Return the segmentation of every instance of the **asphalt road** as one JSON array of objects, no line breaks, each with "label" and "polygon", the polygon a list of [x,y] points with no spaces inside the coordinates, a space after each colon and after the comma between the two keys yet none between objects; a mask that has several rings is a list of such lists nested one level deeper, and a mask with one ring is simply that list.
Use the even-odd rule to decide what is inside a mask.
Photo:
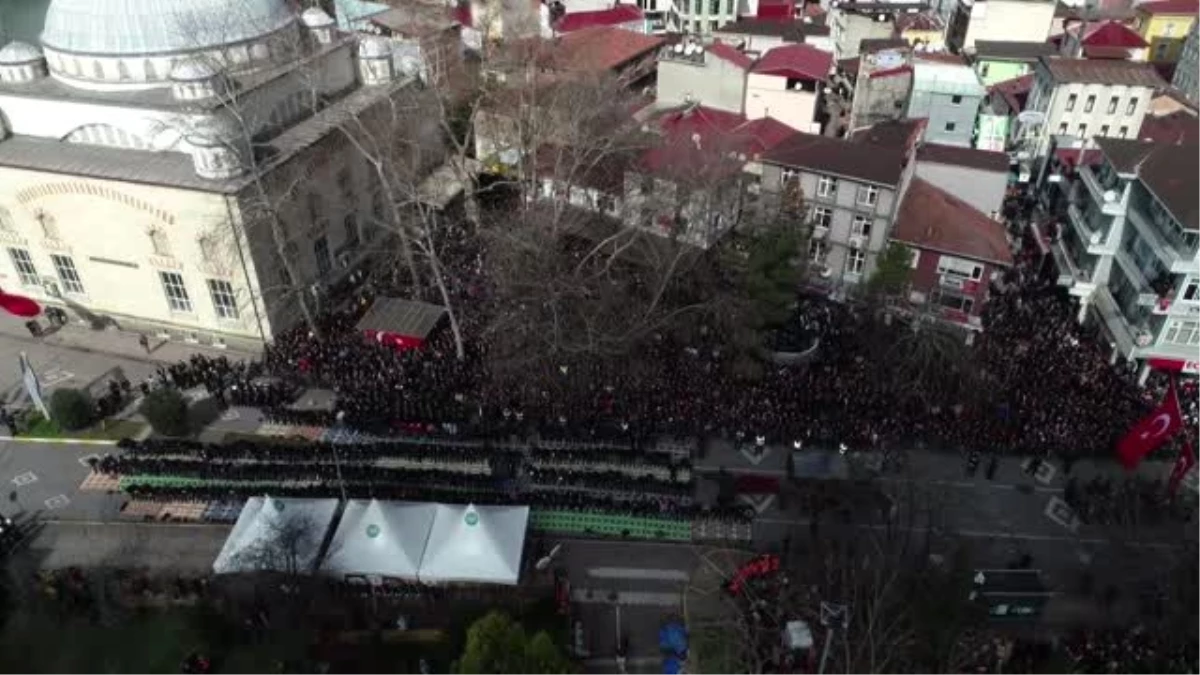
[{"label": "asphalt road", "polygon": [[54,569],[73,566],[86,567],[115,567],[165,572],[176,571],[186,574],[203,574],[209,571],[231,528],[226,525],[191,524],[47,521],[25,551],[41,568]]}]

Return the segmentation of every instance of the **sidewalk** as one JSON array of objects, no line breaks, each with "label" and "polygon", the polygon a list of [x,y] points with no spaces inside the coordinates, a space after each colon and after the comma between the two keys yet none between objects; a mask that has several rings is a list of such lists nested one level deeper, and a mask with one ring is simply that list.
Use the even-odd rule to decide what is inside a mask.
[{"label": "sidewalk", "polygon": [[258,358],[261,354],[229,348],[220,349],[205,345],[163,340],[151,336],[149,353],[138,344],[139,333],[119,331],[115,329],[94,330],[72,322],[38,338],[31,336],[21,320],[11,316],[0,319],[0,338],[32,344],[40,344],[88,353],[101,354],[152,364],[173,363],[186,360],[192,355],[197,353],[212,356],[224,355],[233,360]]}]

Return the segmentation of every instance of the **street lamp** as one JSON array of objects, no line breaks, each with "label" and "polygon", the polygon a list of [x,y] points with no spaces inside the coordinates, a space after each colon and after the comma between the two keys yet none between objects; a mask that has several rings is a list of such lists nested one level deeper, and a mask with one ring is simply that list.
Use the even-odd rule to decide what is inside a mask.
[{"label": "street lamp", "polygon": [[818,673],[824,674],[828,656],[834,634],[839,622],[844,632],[848,627],[848,605],[829,603],[822,601],[820,605],[820,622],[827,630],[826,637],[819,665]]}]

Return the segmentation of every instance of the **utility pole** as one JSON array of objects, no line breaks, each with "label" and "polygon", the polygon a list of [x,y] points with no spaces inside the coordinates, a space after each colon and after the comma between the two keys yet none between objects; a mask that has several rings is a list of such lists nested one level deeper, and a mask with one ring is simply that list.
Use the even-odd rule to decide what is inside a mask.
[{"label": "utility pole", "polygon": [[844,633],[848,626],[848,607],[844,605],[829,603],[822,601],[820,605],[820,622],[827,630],[826,636],[819,664],[818,673],[824,675],[830,649],[839,621]]}]

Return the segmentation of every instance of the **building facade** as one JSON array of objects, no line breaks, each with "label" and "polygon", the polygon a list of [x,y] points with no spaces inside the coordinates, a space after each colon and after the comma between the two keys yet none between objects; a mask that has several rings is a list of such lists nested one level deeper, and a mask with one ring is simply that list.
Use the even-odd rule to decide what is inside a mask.
[{"label": "building facade", "polygon": [[1136,137],[1155,91],[1166,84],[1150,64],[1121,61],[1076,59],[1041,57],[1036,65],[1033,85],[1025,109],[1041,115],[1037,124],[1025,124],[1020,131],[1028,155],[1035,160],[1047,157],[1053,136],[1072,136],[1088,144],[1094,137],[1123,139]]},{"label": "building facade", "polygon": [[859,58],[850,61],[855,65],[853,72],[842,70],[846,78],[844,87],[850,91],[850,112],[846,127],[850,132],[903,117],[907,107],[913,81],[913,59],[911,49],[905,43],[903,46],[886,48],[878,51],[864,52]]},{"label": "building facade", "polygon": [[977,116],[987,91],[979,81],[975,71],[965,64],[957,65],[946,63],[930,62],[917,58],[914,64],[913,84],[907,107],[907,117],[929,120],[925,130],[925,140],[929,142],[968,148],[972,146]]},{"label": "building facade", "polygon": [[[142,3],[140,14],[122,2],[56,0],[47,14],[42,47],[10,42],[0,56],[0,228],[7,252],[0,260],[0,283],[87,320],[105,320],[129,328],[213,344],[262,343],[299,320],[295,292],[307,292],[318,305],[324,289],[358,263],[379,228],[367,225],[383,208],[362,158],[335,134],[336,120],[360,114],[413,82],[396,78],[388,41],[372,37],[362,44],[337,32],[331,17],[314,8],[297,17],[283,0],[240,1],[214,13],[212,2]],[[284,233],[275,232],[262,214],[268,209],[295,224]],[[282,207],[278,191],[302,185]],[[230,43],[227,22],[236,17],[237,41]],[[236,101],[225,94],[231,83],[239,91]]]},{"label": "building facade", "polygon": [[994,152],[929,143],[924,143],[917,150],[916,176],[949,193],[995,221],[999,216],[1008,186],[1009,162],[1006,152]]},{"label": "building facade", "polygon": [[1052,0],[960,0],[948,26],[947,43],[952,50],[973,53],[977,41],[1045,42],[1049,35],[1055,12],[1056,2]]},{"label": "building facade", "polygon": [[697,43],[687,42],[665,47],[659,51],[656,93],[656,106],[666,108],[695,103],[714,109],[738,114],[742,113],[745,100],[748,74],[754,60],[727,44],[716,42],[706,46]]},{"label": "building facade", "polygon": [[975,43],[975,52],[973,56],[973,66],[983,84],[988,87],[1003,81],[1010,80],[1031,72],[1034,64],[1042,56],[1049,56],[1056,53],[1054,46],[1047,42],[1019,42],[982,40]]},{"label": "building facade", "polygon": [[833,43],[835,59],[839,60],[856,57],[860,54],[860,46],[863,40],[881,40],[896,37],[896,20],[907,13],[924,11],[928,6],[922,2],[842,2],[828,10],[827,21],[831,27],[831,39]]},{"label": "building facade", "polygon": [[1173,78],[1172,84],[1190,100],[1193,105],[1200,104],[1200,87],[1198,87],[1198,80],[1200,68],[1200,35],[1198,35],[1198,24],[1194,22],[1183,44]]},{"label": "building facade", "polygon": [[795,129],[812,133],[820,133],[822,126],[820,118],[823,108],[823,90],[829,78],[832,65],[832,55],[805,44],[774,47],[752,66],[747,79],[744,112],[749,119],[772,117]]},{"label": "building facade", "polygon": [[1098,139],[1095,154],[1072,165],[1056,163],[1039,190],[1050,220],[1041,236],[1048,241],[1059,274],[1058,281],[1079,303],[1078,321],[1095,320],[1111,343],[1113,360],[1122,358],[1140,363],[1143,382],[1149,371],[1148,360],[1179,362],[1194,372],[1200,349],[1200,248],[1200,228],[1193,190],[1200,177],[1194,160],[1198,147],[1145,143],[1132,140]]},{"label": "building facade", "polygon": [[692,35],[711,35],[725,25],[738,19],[738,0],[675,0],[675,12],[678,17],[680,31]]},{"label": "building facade", "polygon": [[1136,5],[1136,20],[1138,31],[1149,45],[1149,60],[1161,63],[1174,63],[1179,60],[1185,43],[1185,38],[1196,22],[1199,5],[1193,0],[1153,0]]}]

